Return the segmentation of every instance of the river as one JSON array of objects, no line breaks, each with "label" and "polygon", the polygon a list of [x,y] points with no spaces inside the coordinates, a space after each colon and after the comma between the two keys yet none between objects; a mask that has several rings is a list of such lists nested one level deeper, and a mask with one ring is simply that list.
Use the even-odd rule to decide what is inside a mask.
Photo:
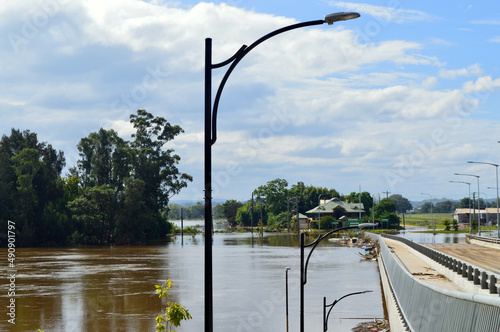
[{"label": "river", "polygon": [[[164,311],[165,306],[155,293],[154,285],[163,283],[169,277],[173,282],[173,289],[169,300],[179,302],[187,307],[194,319],[183,322],[176,332],[203,331],[204,299],[203,266],[204,236],[178,236],[170,242],[163,245],[60,248],[18,248],[16,252],[16,325],[8,323],[9,317],[4,314],[0,322],[0,331],[36,331],[39,327],[46,332],[71,331],[154,331],[155,317]],[[214,298],[214,332],[286,331],[285,307],[285,267],[291,267],[289,274],[289,313],[290,331],[299,331],[299,285],[300,253],[297,235],[268,234],[261,238],[250,233],[236,234],[216,234],[213,244]],[[329,322],[329,331],[349,331],[360,322],[384,317],[379,275],[376,262],[360,261],[357,248],[339,246],[331,242],[325,241],[312,255],[308,270],[308,282],[305,287],[305,325],[307,331],[322,331],[322,317],[323,295],[329,303],[349,293],[365,290],[374,292],[344,298],[334,307]],[[3,309],[8,305],[7,287],[3,287],[1,298]],[[1,253],[7,267],[7,252],[2,248]]]}]

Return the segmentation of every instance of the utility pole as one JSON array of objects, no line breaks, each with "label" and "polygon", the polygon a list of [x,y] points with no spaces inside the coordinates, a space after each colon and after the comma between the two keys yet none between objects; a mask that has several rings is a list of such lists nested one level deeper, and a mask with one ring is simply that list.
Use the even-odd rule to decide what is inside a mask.
[{"label": "utility pole", "polygon": [[385,193],[386,195],[387,200],[388,198],[388,194],[392,192],[386,191],[381,193]]}]

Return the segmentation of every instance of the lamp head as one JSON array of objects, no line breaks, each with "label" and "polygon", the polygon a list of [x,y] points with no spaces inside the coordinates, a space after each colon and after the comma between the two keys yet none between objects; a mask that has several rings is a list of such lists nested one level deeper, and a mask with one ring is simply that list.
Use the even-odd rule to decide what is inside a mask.
[{"label": "lamp head", "polygon": [[334,22],[339,21],[343,21],[353,19],[360,17],[360,14],[356,12],[336,12],[338,13],[334,13],[325,15],[324,21],[331,26]]},{"label": "lamp head", "polygon": [[291,267],[287,267],[285,268],[286,270],[287,271],[291,270]]}]

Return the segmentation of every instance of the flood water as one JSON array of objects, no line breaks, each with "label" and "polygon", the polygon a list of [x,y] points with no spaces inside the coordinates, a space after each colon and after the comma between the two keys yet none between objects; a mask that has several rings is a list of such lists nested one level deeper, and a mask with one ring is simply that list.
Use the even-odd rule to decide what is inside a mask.
[{"label": "flood water", "polygon": [[[26,248],[16,250],[16,325],[9,324],[5,313],[0,321],[0,331],[36,331],[39,327],[46,332],[69,331],[154,331],[155,317],[164,311],[165,306],[154,292],[154,285],[163,283],[169,277],[173,282],[173,290],[169,300],[179,302],[187,307],[194,319],[184,322],[176,331],[203,331],[204,327],[204,236],[178,236],[170,243],[156,246],[52,248]],[[299,331],[299,285],[300,255],[298,235],[266,235],[262,238],[245,234],[214,234],[213,253],[214,293],[214,332],[286,331],[285,304],[285,267],[291,267],[289,274],[289,313],[290,331]],[[376,262],[360,261],[357,248],[339,246],[331,242],[325,241],[312,255],[308,270],[308,282],[305,287],[305,325],[307,331],[322,331],[323,295],[329,303],[349,293],[365,290],[373,290],[373,292],[345,298],[334,307],[329,322],[329,331],[349,331],[360,322],[384,317],[380,280]],[[7,290],[4,286],[0,298],[3,309],[8,305]],[[7,252],[3,248],[1,252],[6,265]]]}]

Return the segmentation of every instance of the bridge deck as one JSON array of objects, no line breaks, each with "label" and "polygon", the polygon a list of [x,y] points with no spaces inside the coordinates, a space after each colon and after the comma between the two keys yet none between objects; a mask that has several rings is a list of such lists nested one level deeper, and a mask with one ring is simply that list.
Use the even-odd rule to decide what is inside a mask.
[{"label": "bridge deck", "polygon": [[422,245],[424,245],[436,250],[454,257],[468,263],[498,275],[500,275],[500,249],[491,248],[474,244],[433,244],[427,243]]},{"label": "bridge deck", "polygon": [[438,273],[414,254],[414,250],[401,242],[384,238],[384,240],[395,256],[410,273],[421,280],[442,288],[457,291],[464,291],[463,289],[453,283],[446,277]]}]

